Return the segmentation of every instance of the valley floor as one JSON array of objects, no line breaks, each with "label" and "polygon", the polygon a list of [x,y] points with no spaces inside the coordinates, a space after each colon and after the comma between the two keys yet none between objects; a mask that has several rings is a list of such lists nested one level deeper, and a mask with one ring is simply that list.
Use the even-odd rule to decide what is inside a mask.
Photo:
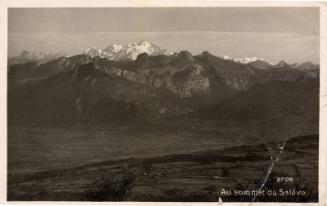
[{"label": "valley floor", "polygon": [[[49,200],[54,201],[194,201],[198,202],[205,201],[218,201],[219,197],[224,201],[248,201],[313,202],[318,201],[318,167],[319,139],[317,134],[308,136],[294,137],[287,140],[284,148],[281,152],[282,141],[251,145],[235,146],[224,149],[208,150],[183,154],[165,155],[156,157],[128,158],[121,160],[104,161],[73,168],[21,174],[8,174],[8,201],[45,201]],[[247,195],[246,191],[256,191],[260,189],[264,191],[263,195]],[[279,159],[272,168],[271,173],[267,174],[272,162],[280,153]],[[231,195],[220,193],[223,191],[231,191]],[[278,181],[279,177],[288,177],[282,181]]]}]

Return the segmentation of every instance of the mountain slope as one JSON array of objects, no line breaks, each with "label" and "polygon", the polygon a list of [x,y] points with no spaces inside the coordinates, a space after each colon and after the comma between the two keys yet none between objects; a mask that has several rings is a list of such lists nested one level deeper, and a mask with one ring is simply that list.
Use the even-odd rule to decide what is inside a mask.
[{"label": "mountain slope", "polygon": [[264,118],[277,118],[281,117],[286,118],[290,116],[306,117],[318,119],[319,111],[319,79],[310,79],[310,80],[291,82],[273,81],[268,83],[255,85],[247,91],[241,92],[229,99],[222,102],[217,106],[202,109],[198,111],[198,115],[202,118],[209,119],[222,119],[226,118],[240,120]]},{"label": "mountain slope", "polygon": [[57,123],[74,124],[77,122],[97,122],[102,123],[126,121],[131,118],[136,119],[155,118],[162,115],[169,115],[191,111],[192,104],[182,100],[177,96],[166,89],[156,89],[143,84],[137,84],[121,78],[109,75],[102,70],[97,69],[91,62],[78,67],[72,71],[62,72],[47,79],[30,82],[17,88],[12,88],[8,95],[8,114],[9,122],[14,124],[17,123]]}]

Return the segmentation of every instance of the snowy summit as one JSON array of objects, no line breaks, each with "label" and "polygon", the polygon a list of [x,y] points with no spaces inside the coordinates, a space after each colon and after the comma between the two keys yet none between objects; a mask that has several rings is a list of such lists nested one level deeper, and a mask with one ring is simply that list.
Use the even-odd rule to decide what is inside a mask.
[{"label": "snowy summit", "polygon": [[110,60],[117,60],[128,59],[135,60],[139,54],[143,53],[147,53],[149,55],[170,55],[171,53],[166,50],[160,49],[159,47],[152,43],[147,41],[142,41],[138,43],[131,43],[127,45],[118,45],[114,44],[109,46],[104,49],[99,49],[95,47],[90,48],[85,50],[85,54],[92,56],[92,57],[97,56],[104,58],[108,58]]}]

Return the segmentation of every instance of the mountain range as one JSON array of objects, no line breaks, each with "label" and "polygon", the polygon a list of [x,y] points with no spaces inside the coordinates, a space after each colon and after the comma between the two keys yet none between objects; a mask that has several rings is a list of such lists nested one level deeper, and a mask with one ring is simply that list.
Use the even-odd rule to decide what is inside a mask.
[{"label": "mountain range", "polygon": [[[158,46],[148,41],[141,40],[143,41],[131,43],[126,45],[113,44],[108,46],[103,49],[100,49],[96,47],[87,48],[82,54],[85,54],[93,57],[97,56],[102,58],[106,58],[110,60],[116,61],[125,60],[135,60],[139,54],[146,53],[151,56],[162,55],[173,55],[177,52],[172,52],[166,49],[162,49]],[[8,65],[16,64],[20,64],[28,62],[33,61],[41,63],[45,63],[51,60],[55,59],[59,57],[70,57],[62,52],[53,53],[49,52],[43,52],[32,49],[30,50],[24,50],[19,56],[13,57],[8,59]],[[265,68],[271,66],[275,66],[282,67],[283,64],[287,64],[284,60],[275,65],[271,61],[266,61],[258,57],[252,57],[234,58],[228,55],[224,55],[219,57],[225,60],[230,60],[238,63],[247,64],[253,63],[253,65],[261,64],[260,68]],[[295,64],[291,64],[294,68],[300,65],[296,63]],[[304,63],[310,63],[309,61]]]},{"label": "mountain range", "polygon": [[219,57],[205,51],[199,55],[193,55],[187,51],[181,51],[177,53],[168,52],[149,42],[144,41],[123,46],[113,45],[103,49],[91,48],[86,50],[83,54],[72,56],[35,52],[23,52],[21,56],[8,59],[8,117],[11,124],[42,123],[55,123],[94,122],[98,123],[121,122],[139,120],[151,120],[187,115],[192,118],[211,119],[227,118],[244,119],[289,116],[299,116],[308,115],[315,119],[318,113],[319,91],[319,66],[310,62],[299,64],[288,64],[284,60],[275,65],[259,58],[234,59],[230,57]]}]

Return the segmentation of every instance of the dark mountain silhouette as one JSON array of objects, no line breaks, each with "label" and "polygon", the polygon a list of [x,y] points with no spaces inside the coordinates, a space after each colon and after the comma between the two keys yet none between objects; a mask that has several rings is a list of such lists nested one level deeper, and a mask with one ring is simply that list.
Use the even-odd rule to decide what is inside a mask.
[{"label": "dark mountain silhouette", "polygon": [[301,70],[315,70],[319,69],[319,65],[314,64],[311,62],[305,62],[301,64],[297,67],[297,68]]},{"label": "dark mountain silhouette", "polygon": [[271,67],[272,65],[267,62],[260,60],[256,60],[258,61],[251,62],[247,64],[257,69],[267,69]]},{"label": "dark mountain silhouette", "polygon": [[8,76],[9,86],[16,86],[29,81],[33,80],[37,80],[44,79],[62,72],[71,71],[75,68],[83,64],[91,62],[92,58],[86,55],[76,55],[78,56],[66,57],[62,57],[49,61],[44,64],[36,61],[33,61],[21,64],[14,64],[9,66],[8,71]]},{"label": "dark mountain silhouette", "polygon": [[53,123],[69,123],[74,124],[77,122],[100,122],[104,123],[113,122],[122,122],[132,120],[139,120],[147,118],[156,118],[157,115],[168,113],[184,112],[188,111],[192,104],[182,100],[177,96],[166,89],[162,89],[152,88],[146,85],[137,84],[118,77],[108,75],[102,70],[96,68],[92,63],[88,63],[76,68],[72,71],[62,72],[43,80],[29,82],[21,86],[11,89],[8,95],[8,115],[10,123],[44,123],[48,122]]},{"label": "dark mountain silhouette", "polygon": [[128,121],[134,119],[141,118],[140,112],[137,108],[134,102],[131,102],[120,99],[115,99],[102,93],[95,81],[99,80],[107,77],[104,73],[95,69],[92,64],[86,64],[73,71],[63,72],[48,79],[35,82],[31,82],[22,87],[16,88],[9,94],[8,99],[9,106],[8,113],[9,122],[28,123],[36,123],[40,124],[44,123],[67,124],[67,123],[74,124],[80,122],[101,122]]},{"label": "dark mountain silhouette", "polygon": [[[96,56],[80,55],[69,57],[62,57],[40,64],[34,61],[22,64],[15,64],[8,67],[8,90],[9,119],[14,122],[96,122],[126,121],[130,119],[154,119],[185,114],[204,108],[213,107],[215,110],[202,110],[210,113],[225,117],[243,116],[247,118],[263,113],[269,116],[278,113],[294,111],[301,112],[295,106],[307,108],[312,98],[311,94],[315,94],[318,88],[312,86],[307,82],[318,82],[319,72],[319,66],[309,63],[302,64],[295,68],[284,62],[274,66],[267,67],[267,63],[260,60],[248,64],[244,64],[214,56],[208,52],[204,52],[200,55],[193,56],[186,50],[169,56],[167,55],[150,56],[146,53],[142,53],[133,61],[129,60],[113,61]],[[301,99],[303,94],[307,94],[309,100]],[[273,104],[266,104],[268,100],[272,100]],[[312,89],[307,92],[301,92],[308,88]],[[309,109],[303,112],[316,112]],[[283,105],[289,99],[289,105]],[[258,101],[252,103],[252,98]],[[216,108],[218,104],[220,109]]]},{"label": "dark mountain silhouette", "polygon": [[281,117],[286,118],[290,116],[299,117],[308,117],[318,121],[319,109],[319,79],[312,79],[310,80],[290,82],[282,81],[273,81],[263,84],[258,84],[252,87],[248,91],[240,92],[231,98],[220,103],[218,106],[203,108],[196,113],[201,117],[199,118],[210,119],[231,119],[240,120],[266,118],[279,118]]}]

